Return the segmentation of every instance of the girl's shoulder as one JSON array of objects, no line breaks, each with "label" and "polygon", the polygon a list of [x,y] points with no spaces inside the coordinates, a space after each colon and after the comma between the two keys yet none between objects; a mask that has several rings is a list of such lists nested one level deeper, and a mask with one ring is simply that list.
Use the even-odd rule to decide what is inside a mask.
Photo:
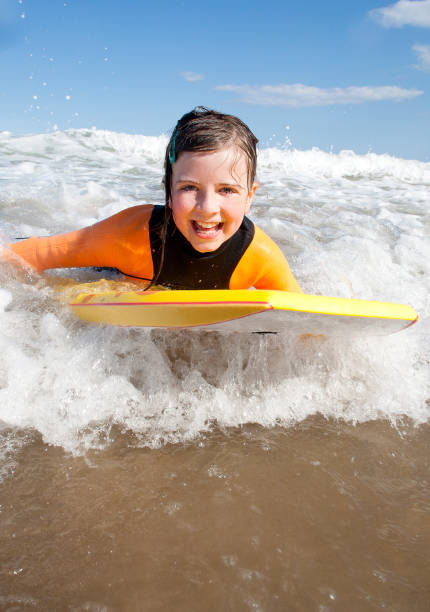
[{"label": "girl's shoulder", "polygon": [[288,265],[281,250],[269,236],[255,224],[253,224],[253,237],[233,273],[230,280],[230,289],[239,289],[252,287],[263,288],[284,289],[286,272]]},{"label": "girl's shoulder", "polygon": [[155,208],[157,208],[151,204],[144,204],[126,208],[99,222],[92,226],[91,229],[94,233],[108,233],[113,235],[117,234],[121,234],[125,231],[135,231],[148,227]]},{"label": "girl's shoulder", "polygon": [[267,258],[274,257],[284,259],[283,253],[274,240],[267,235],[261,228],[254,224],[254,237],[250,246],[255,252],[255,257],[261,257],[265,261],[267,261]]}]

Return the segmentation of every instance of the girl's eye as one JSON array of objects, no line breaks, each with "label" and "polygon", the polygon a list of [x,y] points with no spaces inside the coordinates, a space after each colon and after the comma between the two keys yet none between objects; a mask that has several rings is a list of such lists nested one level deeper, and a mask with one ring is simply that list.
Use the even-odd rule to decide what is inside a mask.
[{"label": "girl's eye", "polygon": [[182,191],[192,191],[196,189],[196,186],[192,185],[184,185],[180,187],[181,192]]},{"label": "girl's eye", "polygon": [[228,194],[231,194],[236,193],[235,189],[234,189],[230,187],[223,187],[222,189],[221,187],[221,192]]}]

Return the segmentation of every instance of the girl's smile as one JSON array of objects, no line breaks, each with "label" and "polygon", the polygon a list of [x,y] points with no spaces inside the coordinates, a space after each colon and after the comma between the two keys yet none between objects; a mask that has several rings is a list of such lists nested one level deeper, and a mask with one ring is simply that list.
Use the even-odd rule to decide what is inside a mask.
[{"label": "girl's smile", "polygon": [[234,146],[210,152],[181,152],[173,165],[171,197],[169,202],[176,226],[193,247],[198,252],[208,252],[216,250],[238,230],[246,213],[248,212],[256,190],[256,183],[249,191],[247,161],[244,154]]}]

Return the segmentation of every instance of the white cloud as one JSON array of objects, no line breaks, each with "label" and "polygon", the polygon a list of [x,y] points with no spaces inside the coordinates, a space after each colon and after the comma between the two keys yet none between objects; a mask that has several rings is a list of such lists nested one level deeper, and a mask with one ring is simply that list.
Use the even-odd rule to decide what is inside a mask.
[{"label": "white cloud", "polygon": [[326,89],[298,84],[282,84],[276,85],[249,86],[245,85],[221,85],[216,87],[217,90],[233,92],[238,95],[241,101],[248,104],[284,107],[310,107],[343,104],[357,104],[385,100],[399,101],[414,98],[422,94],[422,91],[413,89],[403,89],[397,86],[361,87],[354,86],[346,88],[330,88]]},{"label": "white cloud", "polygon": [[370,16],[385,27],[395,27],[399,28],[405,25],[409,25],[423,27],[430,27],[430,0],[399,0],[395,3],[380,9],[374,9],[369,12]]},{"label": "white cloud", "polygon": [[186,81],[191,82],[199,81],[204,79],[204,75],[190,71],[186,71],[181,73],[181,75]]},{"label": "white cloud", "polygon": [[416,54],[420,63],[414,67],[418,68],[417,69],[425,71],[430,71],[430,45],[423,45],[415,44],[412,48]]}]

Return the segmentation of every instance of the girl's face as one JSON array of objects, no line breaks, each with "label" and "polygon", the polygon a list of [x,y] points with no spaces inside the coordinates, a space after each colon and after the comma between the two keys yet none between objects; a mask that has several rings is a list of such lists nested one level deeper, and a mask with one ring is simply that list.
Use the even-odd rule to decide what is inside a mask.
[{"label": "girl's face", "polygon": [[198,252],[213,252],[237,231],[250,207],[257,187],[255,183],[249,192],[246,158],[244,154],[234,146],[211,152],[181,152],[173,165],[172,171],[171,198],[169,202],[177,228]]}]

